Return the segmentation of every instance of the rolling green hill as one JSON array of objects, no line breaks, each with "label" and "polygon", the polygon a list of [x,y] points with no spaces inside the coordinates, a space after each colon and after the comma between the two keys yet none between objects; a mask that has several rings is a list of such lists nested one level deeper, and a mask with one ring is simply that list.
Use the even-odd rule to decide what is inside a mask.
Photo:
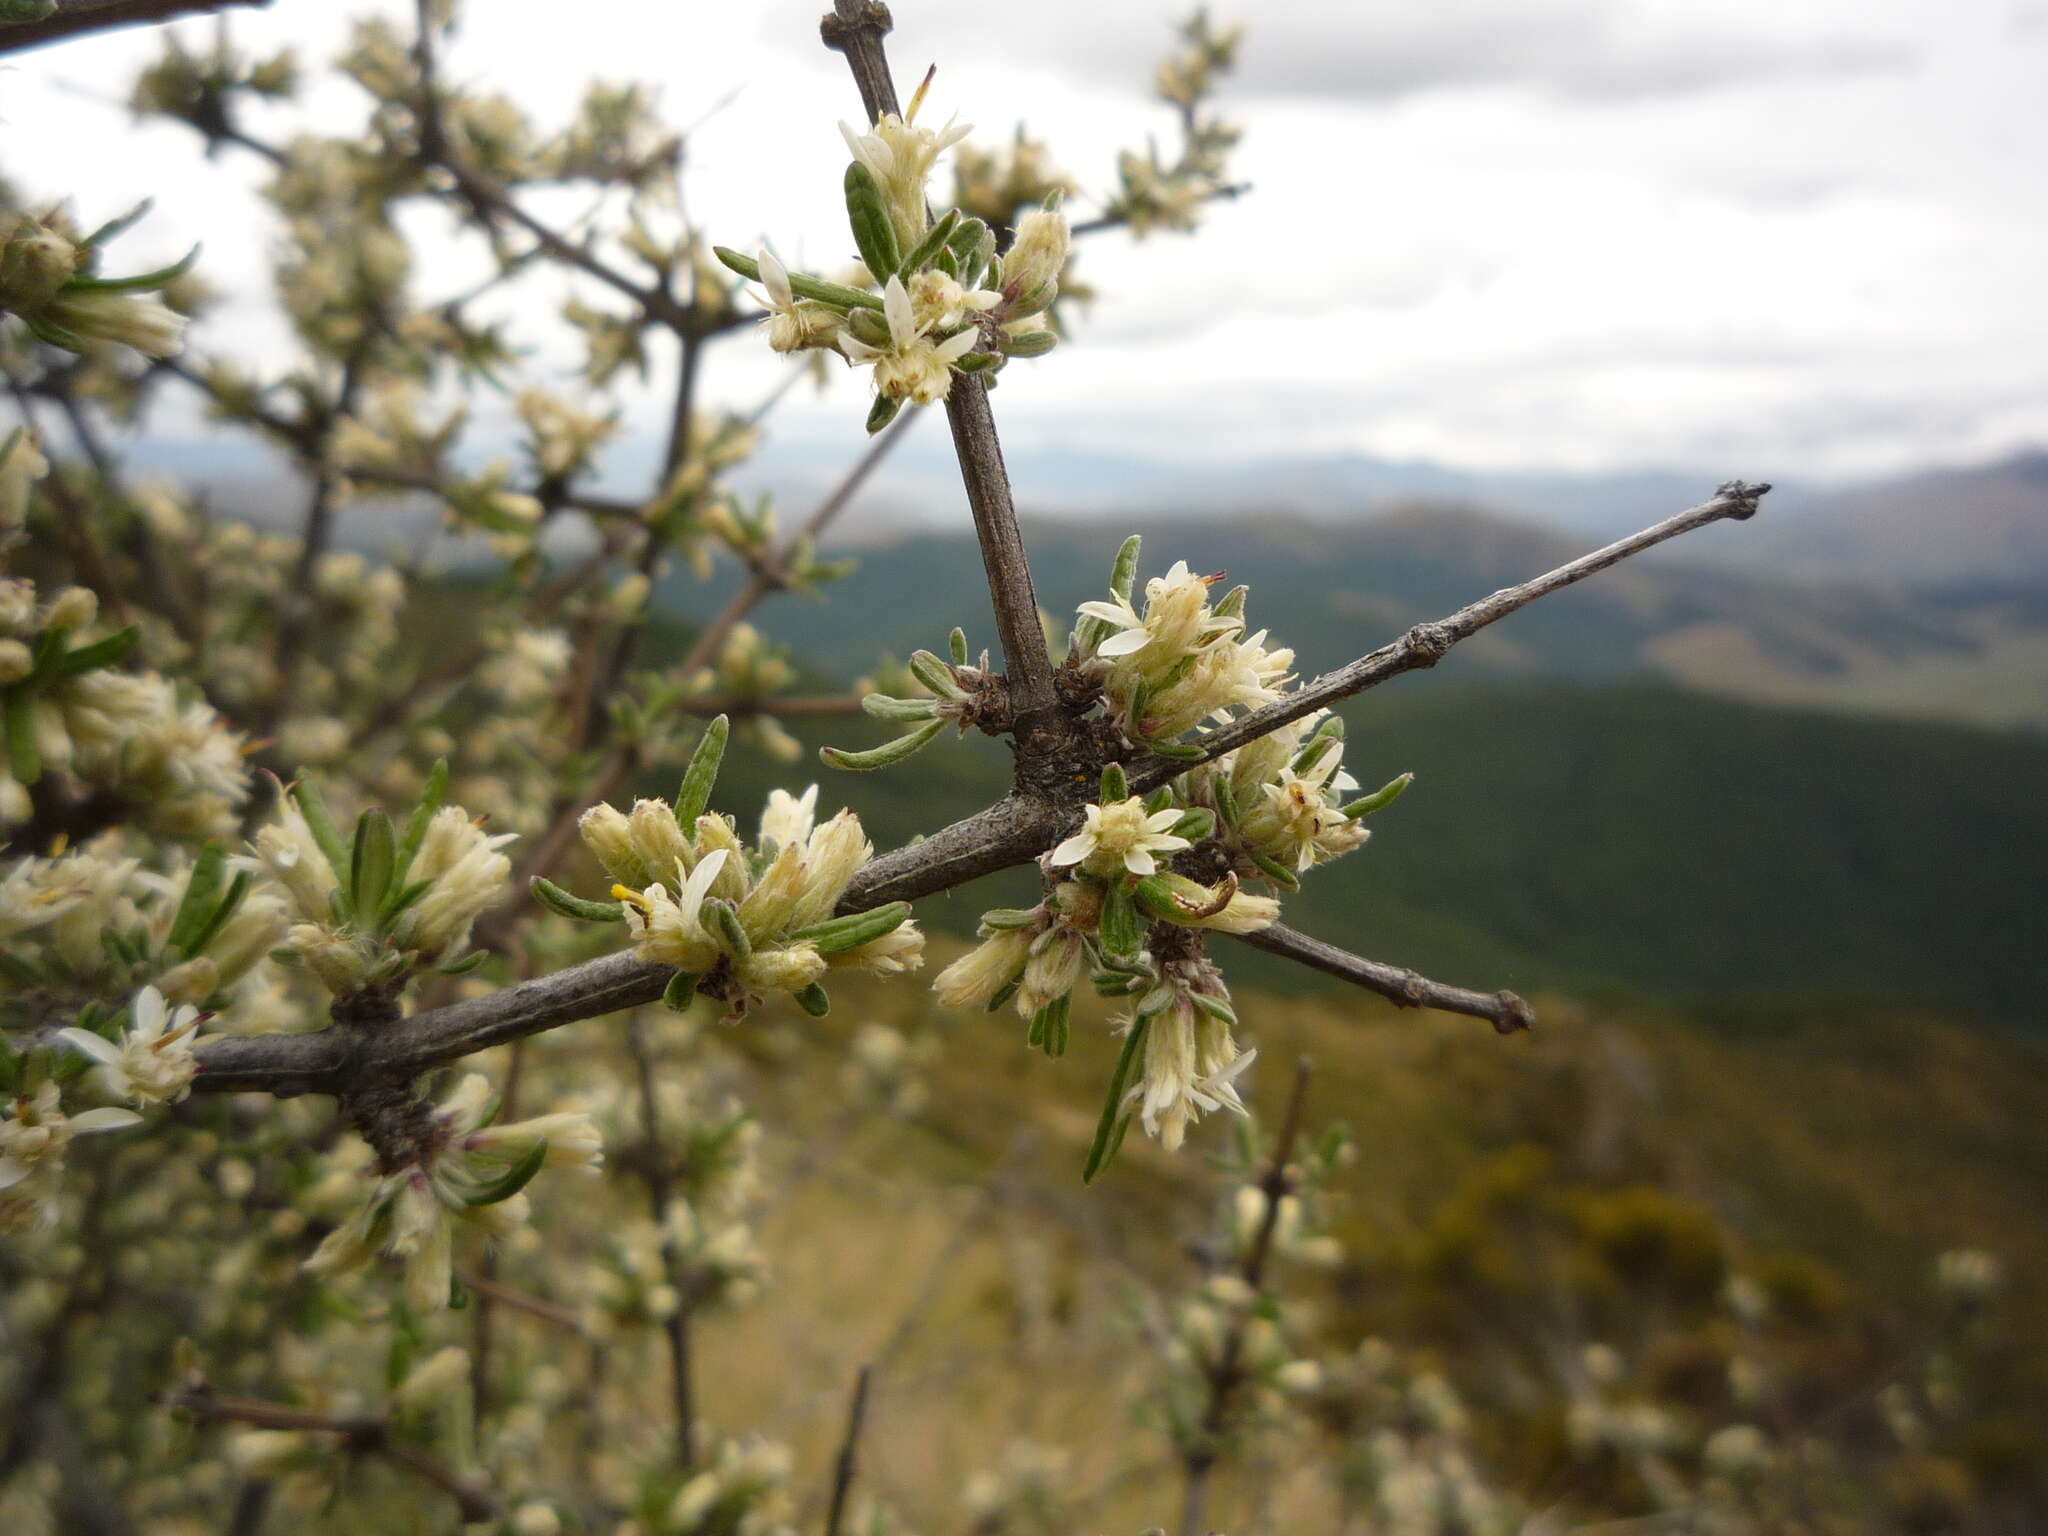
[{"label": "rolling green hill", "polygon": [[[1319,873],[1286,908],[1296,926],[1371,955],[1470,986],[1596,993],[1606,989],[1698,998],[1805,991],[1921,999],[2039,1023],[2036,976],[2048,942],[2039,863],[2048,838],[2048,744],[2017,735],[1755,707],[1639,681],[1593,686],[1549,682],[1460,684],[1444,674],[1399,682],[1349,707],[1350,758],[1364,783],[1415,770],[1416,788],[1381,818],[1368,847]],[[1000,747],[979,737],[941,743],[899,769],[861,777],[737,756],[727,805],[746,806],[770,783],[824,779],[824,798],[857,806],[883,847],[932,829],[999,794],[1006,760]],[[971,888],[921,904],[928,923],[962,932],[998,893]],[[1300,973],[1246,952],[1232,970],[1266,984],[1306,984]],[[830,738],[865,746],[878,729],[848,720]]]}]

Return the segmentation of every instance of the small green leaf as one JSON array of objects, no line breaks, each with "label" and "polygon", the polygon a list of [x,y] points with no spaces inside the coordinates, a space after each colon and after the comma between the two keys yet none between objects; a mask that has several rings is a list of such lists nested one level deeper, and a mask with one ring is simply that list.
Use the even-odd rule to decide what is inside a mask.
[{"label": "small green leaf", "polygon": [[1106,888],[1100,913],[1098,935],[1103,948],[1110,956],[1123,957],[1135,955],[1142,945],[1144,930],[1130,891],[1121,879],[1112,881]]},{"label": "small green leaf", "polygon": [[736,961],[743,961],[752,955],[753,946],[731,901],[705,901],[699,911],[710,918],[711,935]]},{"label": "small green leaf", "polygon": [[201,253],[202,246],[196,243],[181,260],[166,267],[124,278],[74,277],[66,282],[62,291],[134,291],[162,288],[190,270]]},{"label": "small green leaf", "polygon": [[[957,231],[961,217],[960,209],[953,208],[947,210],[927,231],[922,239],[889,270],[900,275],[906,280],[929,264],[942,248],[946,246]],[[870,271],[875,273],[878,282],[884,282],[889,274],[871,267]]]},{"label": "small green leaf", "polygon": [[942,719],[935,719],[921,728],[874,749],[856,752],[830,747],[821,749],[820,758],[828,766],[848,771],[873,771],[905,760],[927,745],[947,723]]},{"label": "small green leaf", "polygon": [[800,1007],[811,1017],[824,1017],[829,1013],[831,1005],[829,995],[821,984],[813,982],[794,995]]},{"label": "small green leaf", "polygon": [[[457,976],[467,974],[477,969],[488,959],[488,952],[480,949],[471,952],[457,960],[435,968],[438,974],[449,976]],[[393,958],[402,959],[402,955]]]},{"label": "small green leaf", "polygon": [[696,974],[678,970],[672,974],[664,989],[663,996],[664,1005],[673,1011],[680,1012],[687,1010],[695,998],[700,977]]},{"label": "small green leaf", "polygon": [[1355,820],[1371,814],[1390,805],[1402,795],[1413,781],[1414,774],[1407,771],[1372,794],[1343,806],[1343,813],[1347,818]]},{"label": "small green leaf", "polygon": [[4,708],[4,725],[9,770],[13,778],[23,786],[33,785],[40,779],[42,764],[36,740],[32,692],[25,687],[13,687],[0,694],[0,708]]},{"label": "small green leaf", "polygon": [[1211,786],[1218,811],[1225,826],[1234,830],[1240,823],[1240,810],[1227,774],[1217,774],[1212,781]]},{"label": "small green leaf", "polygon": [[904,404],[901,398],[878,394],[871,405],[865,424],[865,430],[871,436],[880,432],[894,421]]},{"label": "small green leaf", "polygon": [[390,886],[395,864],[396,840],[390,819],[381,809],[373,808],[362,813],[356,823],[351,862],[351,898],[355,912],[367,915],[378,911]]},{"label": "small green leaf", "polygon": [[1113,1155],[1117,1129],[1123,1102],[1134,1076],[1150,1020],[1140,1018],[1127,1032],[1109,1083],[1104,1104],[1082,1174],[1084,1183],[1091,1183]]},{"label": "small green leaf", "polygon": [[1100,804],[1106,806],[1117,803],[1129,798],[1128,781],[1121,763],[1112,762],[1103,766],[1100,782]]},{"label": "small green leaf", "polygon": [[[798,296],[817,300],[841,309],[862,308],[880,311],[883,303],[879,297],[842,285],[826,282],[792,271],[788,275],[792,290]],[[714,246],[712,251],[716,258],[730,269],[751,280],[758,281],[760,276],[757,261],[727,248]]]},{"label": "small green leaf", "polygon": [[1196,843],[1214,835],[1216,821],[1214,813],[1205,808],[1197,807],[1187,810],[1171,830],[1172,834]]},{"label": "small green leaf", "polygon": [[311,779],[301,778],[292,785],[289,792],[299,808],[336,881],[345,884],[351,865],[350,851],[343,843],[321,792]]},{"label": "small green leaf", "polygon": [[401,881],[408,875],[433,819],[445,800],[449,777],[447,759],[439,758],[430,771],[419,801],[408,822],[394,859],[394,876]]},{"label": "small green leaf", "polygon": [[542,904],[561,915],[587,922],[617,922],[625,920],[623,903],[589,900],[576,896],[543,877],[535,876],[530,882],[530,890]]},{"label": "small green leaf", "polygon": [[881,190],[872,173],[865,164],[857,160],[848,164],[843,180],[846,209],[856,248],[877,283],[885,283],[898,271],[901,255],[894,227]]},{"label": "small green leaf", "polygon": [[730,731],[728,716],[721,714],[710,721],[694,752],[674,800],[676,819],[687,835],[707,808],[719,771]]},{"label": "small green leaf", "polygon": [[789,936],[790,943],[811,943],[822,956],[842,953],[878,939],[892,932],[911,916],[911,908],[907,902],[898,901],[862,912],[840,917],[797,931]]},{"label": "small green leaf", "polygon": [[1300,881],[1296,872],[1287,868],[1263,853],[1254,850],[1250,852],[1252,860],[1265,876],[1283,889],[1294,890],[1299,888]]},{"label": "small green leaf", "polygon": [[960,667],[967,666],[969,659],[969,649],[967,636],[962,628],[956,627],[950,631],[948,639],[949,651],[953,665]]},{"label": "small green leaf", "polygon": [[193,940],[189,953],[196,955],[203,952],[229,921],[253,886],[253,878],[247,870],[236,872],[224,895],[215,906],[211,918]]},{"label": "small green leaf", "polygon": [[907,663],[908,668],[917,679],[941,698],[956,700],[966,697],[950,667],[932,652],[921,649],[913,652]]},{"label": "small green leaf", "polygon": [[544,1164],[548,1145],[545,1138],[540,1138],[500,1176],[470,1190],[463,1196],[466,1206],[477,1207],[499,1203],[522,1191]]},{"label": "small green leaf", "polygon": [[861,702],[864,713],[876,719],[901,722],[933,719],[938,702],[930,698],[900,699],[877,693],[863,695]]},{"label": "small green leaf", "polygon": [[198,952],[197,939],[209,928],[222,888],[226,866],[225,846],[216,841],[208,841],[196,858],[186,884],[185,891],[166,937],[166,943],[187,959]]},{"label": "small green leaf", "polygon": [[55,681],[76,676],[116,665],[140,640],[140,628],[131,624],[96,641],[55,657],[43,672],[44,679]]}]

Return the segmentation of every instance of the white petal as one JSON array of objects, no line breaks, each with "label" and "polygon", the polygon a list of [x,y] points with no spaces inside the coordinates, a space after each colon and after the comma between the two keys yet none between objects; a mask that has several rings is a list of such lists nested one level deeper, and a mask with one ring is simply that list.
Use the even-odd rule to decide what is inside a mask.
[{"label": "white petal", "polygon": [[1142,627],[1124,630],[1102,642],[1096,649],[1096,655],[1113,657],[1131,654],[1144,648],[1150,641],[1150,636]]},{"label": "white petal", "polygon": [[779,309],[787,309],[793,306],[794,297],[786,269],[772,253],[763,248],[759,252],[757,259],[760,278],[774,306]]},{"label": "white petal", "polygon": [[85,1134],[122,1129],[142,1122],[143,1117],[131,1110],[111,1107],[88,1110],[69,1119],[69,1126],[75,1133]]},{"label": "white petal", "polygon": [[1077,612],[1086,616],[1094,617],[1122,628],[1129,628],[1141,623],[1135,613],[1124,605],[1098,600],[1091,600],[1077,605]]},{"label": "white petal", "polygon": [[678,905],[688,920],[695,921],[706,893],[726,861],[729,849],[719,848],[701,860],[685,885]]},{"label": "white petal", "polygon": [[1143,840],[1143,846],[1153,851],[1162,852],[1172,852],[1186,849],[1191,846],[1189,840],[1178,836],[1158,834],[1147,834]]},{"label": "white petal", "polygon": [[1091,833],[1085,831],[1074,834],[1065,840],[1053,851],[1050,861],[1055,866],[1073,865],[1084,860],[1096,848],[1096,839]]},{"label": "white petal", "polygon": [[1164,832],[1176,824],[1185,812],[1176,807],[1167,807],[1148,816],[1145,821],[1146,832],[1154,834]]},{"label": "white petal", "polygon": [[935,352],[940,361],[950,364],[973,349],[979,338],[977,332],[970,328],[948,338],[936,347]]},{"label": "white petal", "polygon": [[80,1028],[72,1027],[57,1031],[60,1037],[100,1064],[113,1065],[118,1063],[122,1054],[120,1048],[102,1037]]},{"label": "white petal", "polygon": [[1145,849],[1134,847],[1124,853],[1124,865],[1127,870],[1140,876],[1148,876],[1156,873],[1157,865],[1150,852]]},{"label": "white petal", "polygon": [[0,1157],[0,1192],[10,1188],[27,1178],[31,1172],[29,1165],[12,1157]]},{"label": "white petal", "polygon": [[155,986],[147,986],[138,993],[131,1004],[130,1013],[133,1028],[136,1032],[152,1038],[162,1033],[165,1026],[165,998]]},{"label": "white petal", "polygon": [[884,290],[883,302],[893,344],[899,350],[907,349],[917,336],[911,304],[906,288],[898,276],[891,276]]}]

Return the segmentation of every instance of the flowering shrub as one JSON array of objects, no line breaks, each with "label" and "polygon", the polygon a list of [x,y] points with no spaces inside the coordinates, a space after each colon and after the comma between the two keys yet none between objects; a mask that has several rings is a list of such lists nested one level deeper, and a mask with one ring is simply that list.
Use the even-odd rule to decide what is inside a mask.
[{"label": "flowering shrub", "polygon": [[[1083,233],[1187,231],[1223,196],[1235,130],[1211,111],[1238,38],[1197,16],[1157,76],[1180,147],[1124,153],[1095,219],[1069,222],[1083,187],[1023,132],[989,146],[926,110],[933,75],[899,108],[881,47],[886,11],[842,2],[825,29],[864,92],[840,189],[858,265],[826,275],[715,244],[673,196],[682,150],[642,88],[599,86],[552,132],[507,99],[441,75],[454,7],[423,0],[415,30],[361,21],[338,67],[367,100],[359,132],[263,139],[247,109],[295,96],[298,62],[173,41],[133,89],[135,111],[265,164],[278,233],[277,294],[302,355],[270,374],[209,354],[196,260],[118,277],[122,219],[86,234],[66,206],[12,207],[0,227],[0,353],[21,419],[0,440],[0,815],[9,855],[0,883],[0,1185],[12,1405],[32,1427],[0,1453],[0,1526],[121,1528],[106,1504],[158,1529],[361,1528],[428,1528],[416,1491],[501,1532],[778,1536],[813,1520],[792,1449],[703,1416],[695,1328],[752,1304],[775,1279],[763,1223],[861,1152],[866,1126],[916,1123],[949,1092],[938,1034],[899,1014],[862,1021],[821,1091],[848,1103],[822,1146],[764,1172],[763,1120],[733,1092],[741,1061],[801,1075],[801,1033],[850,994],[864,1009],[926,959],[913,903],[1008,866],[1036,869],[1035,903],[983,912],[978,943],[937,968],[931,992],[949,1010],[1016,1010],[1029,1048],[1062,1058],[1108,999],[1110,1071],[1078,1171],[1097,1181],[1135,1123],[1169,1153],[1228,1112],[1230,1193],[1197,1291],[1134,1309],[1160,1378],[1142,1397],[1184,1475],[1183,1529],[1198,1530],[1211,1469],[1291,1423],[1351,1414],[1385,1422],[1344,1484],[1402,1530],[1508,1528],[1446,1382],[1355,1340],[1335,1352],[1280,1283],[1342,1265],[1330,1184],[1346,1144],[1307,1137],[1299,1088],[1276,1133],[1250,1123],[1252,1034],[1223,976],[1230,940],[1305,961],[1391,999],[1524,1027],[1529,1006],[1354,956],[1284,926],[1281,904],[1317,866],[1358,850],[1410,776],[1359,795],[1333,706],[1634,550],[1754,509],[1764,489],[1737,483],[1627,542],[1488,597],[1315,680],[1247,614],[1251,595],[1179,563],[1141,583],[1135,537],[1063,636],[1049,641],[1011,506],[989,394],[1016,360],[1066,367]],[[970,655],[964,627],[846,698],[798,694],[803,668],[753,621],[778,593],[830,587],[819,536],[924,407],[947,411],[986,564],[1000,657]],[[831,770],[885,770],[971,728],[1014,748],[1014,793],[973,816],[884,852],[822,786],[772,789],[749,838],[717,794],[730,745],[786,769],[812,716],[867,717],[897,728],[880,746],[821,749]],[[866,457],[800,531],[730,487],[770,408],[712,409],[700,363],[725,340],[793,356],[791,379],[862,371]],[[184,489],[132,479],[103,438],[176,389],[290,457],[304,502],[288,533],[224,520]],[[1075,1501],[1063,1452],[1021,1440],[969,1486],[976,1530],[1066,1530]],[[625,497],[594,490],[632,389],[675,359],[667,441],[651,483]],[[428,506],[473,565],[374,559],[341,543],[393,495]],[[1682,1462],[1698,1437],[1585,1392],[1573,1443]],[[557,318],[583,359],[577,387],[526,368],[533,268],[574,278]],[[461,292],[428,295],[405,232],[420,207],[453,217],[477,272]],[[1758,1501],[1779,1455],[1747,1421],[1717,1427],[1698,1452],[1713,1477]],[[880,1501],[849,1502],[868,1379],[862,1376],[826,1523],[870,1535],[910,1529]],[[676,574],[740,583],[685,644],[664,630],[656,583]],[[588,228],[558,229],[528,207],[529,190],[564,182],[590,195]],[[501,398],[517,452],[480,455],[469,418]],[[511,1321],[547,1327],[549,1345],[508,1341]],[[1951,1289],[1996,1289],[1961,1259]]]}]

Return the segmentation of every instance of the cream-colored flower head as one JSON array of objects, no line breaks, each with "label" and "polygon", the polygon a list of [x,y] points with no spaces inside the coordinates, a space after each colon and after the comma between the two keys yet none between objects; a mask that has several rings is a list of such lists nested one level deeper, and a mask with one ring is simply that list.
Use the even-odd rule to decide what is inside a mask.
[{"label": "cream-colored flower head", "polygon": [[1132,797],[1105,806],[1094,804],[1085,807],[1086,825],[1055,848],[1047,861],[1054,867],[1079,865],[1092,874],[1106,877],[1124,871],[1143,877],[1157,872],[1155,853],[1180,851],[1191,846],[1188,840],[1169,831],[1184,813],[1173,806],[1148,815],[1140,798]]}]

